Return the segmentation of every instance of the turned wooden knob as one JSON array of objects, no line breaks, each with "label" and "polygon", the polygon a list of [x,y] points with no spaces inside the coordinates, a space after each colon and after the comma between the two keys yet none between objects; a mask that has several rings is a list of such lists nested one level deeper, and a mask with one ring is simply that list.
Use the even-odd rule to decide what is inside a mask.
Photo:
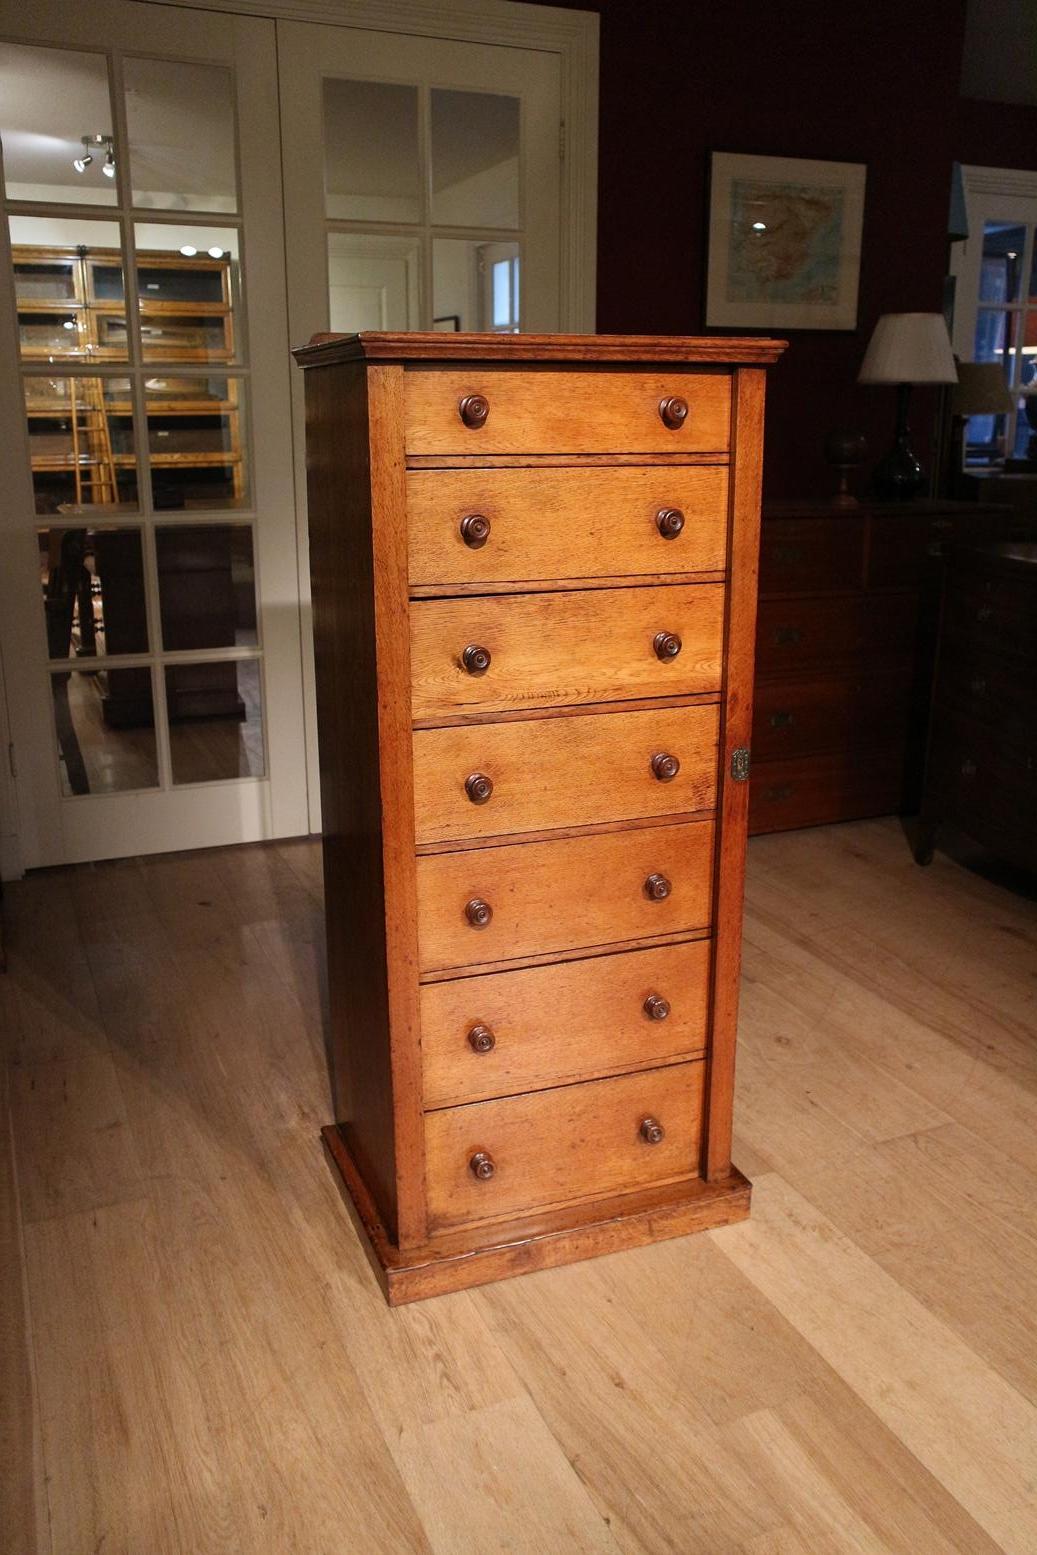
[{"label": "turned wooden knob", "polygon": [[465,905],[465,915],[470,925],[476,928],[482,928],[488,925],[492,918],[492,908],[487,902],[478,898],[472,898]]},{"label": "turned wooden knob", "polygon": [[495,1047],[495,1035],[489,1027],[481,1023],[473,1026],[467,1034],[467,1039],[473,1050],[477,1053],[484,1054],[489,1052]]},{"label": "turned wooden knob", "polygon": [[490,520],[483,514],[467,514],[461,521],[459,528],[464,543],[471,549],[481,548],[489,538],[491,530]]},{"label": "turned wooden knob", "polygon": [[660,1143],[665,1135],[665,1130],[659,1122],[652,1117],[648,1116],[643,1119],[640,1125],[640,1133],[643,1140],[647,1143],[653,1145]]},{"label": "turned wooden knob", "polygon": [[470,801],[474,804],[483,804],[487,802],[493,793],[494,786],[491,778],[482,773],[471,773],[465,781],[465,790]]},{"label": "turned wooden knob", "polygon": [[656,994],[651,994],[645,999],[643,1007],[645,1013],[650,1019],[659,1021],[669,1018],[671,1006],[665,998]]},{"label": "turned wooden knob", "polygon": [[660,632],[655,635],[653,642],[654,651],[659,659],[664,662],[674,659],[681,652],[682,640],[678,634],[667,632]]},{"label": "turned wooden knob", "polygon": [[673,508],[665,508],[659,510],[656,516],[656,522],[660,535],[665,539],[674,539],[682,532],[685,522],[684,514],[681,510]]},{"label": "turned wooden knob", "polygon": [[671,884],[665,876],[659,873],[652,873],[645,881],[645,892],[652,901],[661,901],[670,896],[672,888]]},{"label": "turned wooden knob", "polygon": [[670,396],[661,400],[659,404],[659,414],[665,426],[671,430],[679,430],[684,424],[688,415],[688,406],[686,401],[680,397]]},{"label": "turned wooden knob", "polygon": [[461,660],[463,669],[471,675],[480,675],[485,673],[490,666],[492,660],[490,651],[481,645],[469,644],[463,650]]},{"label": "turned wooden knob", "polygon": [[470,1158],[469,1167],[474,1176],[481,1181],[489,1180],[494,1176],[495,1166],[491,1157],[487,1152],[479,1151]]},{"label": "turned wooden knob", "polygon": [[465,426],[471,429],[481,428],[486,422],[489,412],[489,402],[483,395],[473,394],[465,396],[459,401],[458,410],[461,419]]},{"label": "turned wooden knob", "polygon": [[668,782],[675,778],[680,770],[680,759],[670,753],[658,752],[651,757],[651,770],[656,779],[663,782]]}]

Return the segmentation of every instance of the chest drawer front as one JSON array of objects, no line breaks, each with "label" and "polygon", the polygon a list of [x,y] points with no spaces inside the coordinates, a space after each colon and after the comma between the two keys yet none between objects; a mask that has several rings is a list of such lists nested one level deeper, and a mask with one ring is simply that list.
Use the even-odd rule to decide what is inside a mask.
[{"label": "chest drawer front", "polygon": [[[489,712],[718,691],[721,682],[724,588],[719,584],[697,584],[413,602],[411,609],[412,710],[417,720],[458,713]],[[472,661],[465,650],[479,648],[490,657],[487,669]],[[678,651],[670,655],[670,638],[677,639]]]},{"label": "chest drawer front", "polygon": [[424,985],[421,992],[422,1057],[425,1107],[435,1107],[525,1092],[586,1077],[695,1053],[705,1049],[708,1027],[711,941],[703,941]]},{"label": "chest drawer front", "polygon": [[[704,929],[711,919],[714,826],[710,820],[423,857],[417,860],[419,963],[422,971],[466,966]],[[482,925],[473,903],[489,907],[491,917]]]},{"label": "chest drawer front", "polygon": [[872,748],[878,744],[895,745],[907,739],[912,687],[908,675],[879,676],[865,679],[849,678],[760,683],[754,694],[752,748],[754,760],[797,755],[813,751]]},{"label": "chest drawer front", "polygon": [[878,600],[845,598],[761,601],[757,619],[757,675],[766,679],[807,670],[830,670],[836,666],[865,666],[875,663],[907,663],[912,657],[917,626],[918,605],[914,596],[886,596]]},{"label": "chest drawer front", "polygon": [[1034,591],[1009,580],[978,578],[965,583],[956,578],[954,586],[948,590],[945,608],[944,633],[952,645],[967,644],[994,652],[1037,657],[1037,606]]},{"label": "chest drawer front", "polygon": [[413,738],[416,833],[418,843],[474,838],[712,809],[715,803],[719,709],[713,705],[587,715],[416,731]]},{"label": "chest drawer front", "polygon": [[727,559],[727,469],[721,466],[687,467],[644,467],[410,471],[407,481],[410,581],[413,586],[448,585],[724,571]]},{"label": "chest drawer front", "polygon": [[474,367],[462,370],[408,370],[405,379],[405,443],[407,454],[610,454],[722,452],[730,446],[731,378],[723,371],[690,373],[673,370],[637,372],[561,370],[523,371]]},{"label": "chest drawer front", "polygon": [[859,517],[836,518],[814,518],[767,519],[761,531],[759,586],[761,594],[835,592],[859,588],[862,582],[864,561],[864,520]]},{"label": "chest drawer front", "polygon": [[[426,1154],[429,1214],[434,1229],[510,1216],[565,1203],[692,1177],[698,1174],[704,1070],[702,1060],[663,1069],[426,1113]],[[486,1176],[477,1177],[472,1161],[482,1164]]]},{"label": "chest drawer front", "polygon": [[834,751],[805,757],[758,762],[752,772],[749,812],[749,829],[752,835],[891,813],[901,808],[904,785],[904,755],[902,747],[869,751]]}]

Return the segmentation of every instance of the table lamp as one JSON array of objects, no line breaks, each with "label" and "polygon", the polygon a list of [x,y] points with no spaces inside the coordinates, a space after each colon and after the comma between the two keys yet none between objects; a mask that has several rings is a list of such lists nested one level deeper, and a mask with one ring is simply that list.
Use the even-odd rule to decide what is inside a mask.
[{"label": "table lamp", "polygon": [[965,468],[967,422],[970,417],[982,415],[996,416],[1008,414],[1012,408],[1012,399],[1006,384],[1002,367],[997,363],[958,362],[958,381],[951,396],[952,436],[952,472],[955,482],[959,480]]},{"label": "table lamp", "polygon": [[926,477],[910,446],[908,415],[911,386],[918,384],[945,384],[957,382],[957,372],[944,317],[938,313],[883,314],[875,325],[857,380],[867,384],[894,384],[898,387],[894,445],[875,467],[872,479],[873,494],[878,500],[901,501],[913,499],[926,485]]}]

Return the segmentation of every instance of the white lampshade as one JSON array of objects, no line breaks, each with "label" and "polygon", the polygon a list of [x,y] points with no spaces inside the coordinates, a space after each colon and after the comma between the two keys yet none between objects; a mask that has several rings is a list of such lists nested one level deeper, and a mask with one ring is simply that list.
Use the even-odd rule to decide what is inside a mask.
[{"label": "white lampshade", "polygon": [[897,384],[952,383],[957,382],[957,372],[945,320],[940,313],[903,313],[883,315],[878,319],[857,378],[860,383],[893,383]]}]

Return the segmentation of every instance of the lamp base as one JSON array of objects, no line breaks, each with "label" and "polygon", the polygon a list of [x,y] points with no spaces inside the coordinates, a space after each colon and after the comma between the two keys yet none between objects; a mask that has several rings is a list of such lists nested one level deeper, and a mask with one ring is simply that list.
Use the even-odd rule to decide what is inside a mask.
[{"label": "lamp base", "polygon": [[874,468],[871,481],[872,494],[877,500],[895,502],[911,501],[923,491],[927,484],[927,479],[918,460],[911,449],[907,437],[897,437],[892,447]]}]

